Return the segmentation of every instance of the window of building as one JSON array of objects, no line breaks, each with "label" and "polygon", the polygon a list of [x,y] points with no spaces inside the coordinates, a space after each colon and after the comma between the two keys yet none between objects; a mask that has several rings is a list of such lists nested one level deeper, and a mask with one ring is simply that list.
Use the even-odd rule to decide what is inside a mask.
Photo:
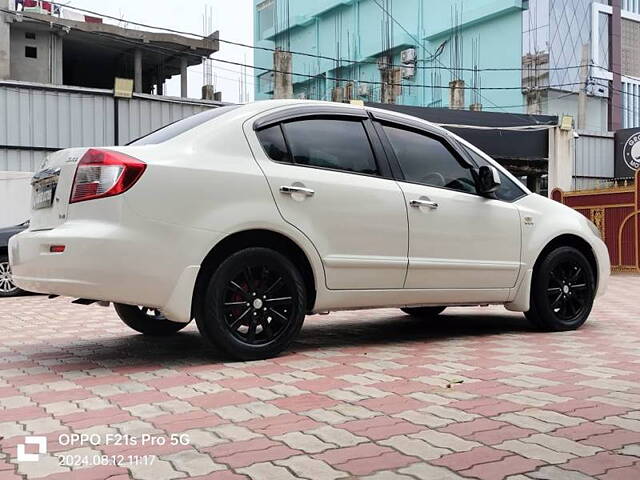
[{"label": "window of building", "polygon": [[37,48],[35,47],[29,46],[25,46],[25,57],[29,58],[33,58],[36,59],[37,57]]},{"label": "window of building", "polygon": [[36,39],[36,34],[33,32],[25,32],[25,38],[28,39]]},{"label": "window of building", "polygon": [[290,160],[289,155],[282,131],[281,126],[279,125],[275,125],[257,132],[257,135],[266,154],[273,160],[279,162],[289,162]]},{"label": "window of building", "polygon": [[294,163],[304,165],[356,173],[373,175],[379,173],[368,137],[362,122],[350,120],[322,119],[293,121],[283,125],[284,132],[291,151]]},{"label": "window of building", "polygon": [[598,21],[597,29],[598,27],[598,58],[599,66],[605,69],[609,69],[610,65],[610,47],[609,43],[610,25],[610,17],[607,13],[599,12],[597,17]]},{"label": "window of building", "polygon": [[456,190],[469,193],[476,193],[475,181],[472,172],[441,140],[421,133],[390,126],[383,126],[387,136],[391,143],[405,178],[409,182]]},{"label": "window of building", "polygon": [[640,78],[640,59],[638,53],[638,45],[640,45],[640,22],[633,21],[628,19],[622,19],[622,74],[638,78]]},{"label": "window of building", "polygon": [[258,26],[260,39],[265,38],[266,32],[274,27],[275,21],[275,0],[265,0],[257,5]]},{"label": "window of building", "polygon": [[259,76],[259,91],[262,93],[269,93],[273,91],[274,87],[274,72],[266,72]]}]

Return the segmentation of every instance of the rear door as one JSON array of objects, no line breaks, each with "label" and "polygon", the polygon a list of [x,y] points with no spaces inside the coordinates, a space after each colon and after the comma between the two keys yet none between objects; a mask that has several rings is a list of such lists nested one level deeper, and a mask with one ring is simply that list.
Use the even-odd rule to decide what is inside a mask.
[{"label": "rear door", "polygon": [[361,111],[361,115],[343,116],[338,115],[292,118],[261,126],[256,133],[263,148],[256,156],[267,178],[280,213],[286,221],[300,230],[312,241],[321,256],[329,289],[380,289],[403,288],[407,267],[408,227],[403,193],[391,176],[378,139],[365,113]]}]

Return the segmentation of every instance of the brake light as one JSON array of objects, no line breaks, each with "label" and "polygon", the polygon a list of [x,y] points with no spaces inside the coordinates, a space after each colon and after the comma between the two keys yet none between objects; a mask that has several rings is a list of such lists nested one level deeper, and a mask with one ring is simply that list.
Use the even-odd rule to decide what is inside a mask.
[{"label": "brake light", "polygon": [[138,180],[146,168],[146,163],[119,152],[99,149],[89,149],[83,156],[78,163],[72,188],[70,203],[74,203],[118,195],[130,189]]}]

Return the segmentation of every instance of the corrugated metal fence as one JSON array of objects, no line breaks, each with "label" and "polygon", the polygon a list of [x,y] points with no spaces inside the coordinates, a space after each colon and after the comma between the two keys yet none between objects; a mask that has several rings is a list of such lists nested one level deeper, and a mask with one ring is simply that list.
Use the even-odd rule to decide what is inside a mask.
[{"label": "corrugated metal fence", "polygon": [[613,184],[614,172],[614,138],[613,133],[596,133],[584,131],[578,131],[579,136],[576,140],[575,151],[574,182],[573,190],[581,190],[599,188],[607,188]]},{"label": "corrugated metal fence", "polygon": [[32,84],[22,82],[2,81],[0,85],[0,171],[35,171],[49,152],[71,147],[123,144],[175,121],[211,108],[221,106],[221,102],[214,102],[137,94],[131,99],[115,99],[111,90],[104,90],[73,87]]}]

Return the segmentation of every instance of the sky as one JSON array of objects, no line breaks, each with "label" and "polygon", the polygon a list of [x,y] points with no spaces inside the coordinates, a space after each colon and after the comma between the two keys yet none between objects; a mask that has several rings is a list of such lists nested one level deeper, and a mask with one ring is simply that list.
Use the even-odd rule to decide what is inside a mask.
[{"label": "sky", "polygon": [[[203,16],[207,5],[213,7],[213,28],[220,31],[220,38],[253,45],[253,9],[251,0],[73,0],[61,0],[60,3],[146,24],[199,34],[203,33]],[[223,101],[236,102],[240,101],[239,84],[241,75],[239,66],[213,62],[214,72],[217,78],[217,89],[222,91]],[[253,50],[246,48],[220,43],[220,51],[212,57],[253,65]],[[203,67],[199,65],[189,68],[188,94],[193,98],[201,98],[201,87],[203,83]],[[165,95],[180,96],[180,76],[175,76],[165,84]],[[247,82],[251,100],[253,97],[253,69],[247,69]],[[140,28],[131,24],[130,28]]]}]

